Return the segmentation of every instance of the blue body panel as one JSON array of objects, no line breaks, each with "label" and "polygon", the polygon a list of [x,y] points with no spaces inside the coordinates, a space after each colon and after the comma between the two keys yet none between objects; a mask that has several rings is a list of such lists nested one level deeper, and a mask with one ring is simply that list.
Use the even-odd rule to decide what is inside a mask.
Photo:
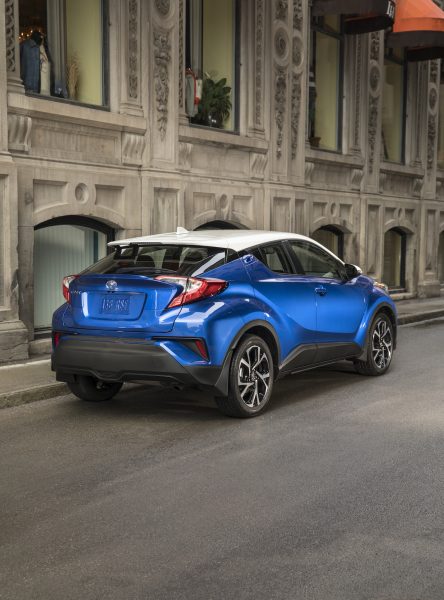
[{"label": "blue body panel", "polygon": [[[68,335],[76,334],[107,338],[132,338],[161,346],[183,366],[222,366],[240,333],[252,325],[265,324],[274,335],[281,365],[300,346],[305,344],[354,343],[363,349],[366,343],[367,331],[375,314],[385,305],[396,317],[396,307],[388,294],[373,285],[373,279],[361,276],[347,282],[294,275],[281,275],[273,272],[250,254],[206,273],[204,278],[219,278],[228,281],[227,289],[215,296],[176,308],[165,308],[170,300],[180,291],[180,286],[158,282],[144,276],[116,276],[121,291],[133,294],[127,313],[116,319],[103,312],[104,283],[110,278],[105,275],[91,275],[81,277],[71,284],[72,305],[64,304],[53,315],[53,330]],[[185,338],[200,338],[205,341],[208,352],[208,361],[180,341]],[[319,287],[325,288],[325,293],[319,293]]]}]

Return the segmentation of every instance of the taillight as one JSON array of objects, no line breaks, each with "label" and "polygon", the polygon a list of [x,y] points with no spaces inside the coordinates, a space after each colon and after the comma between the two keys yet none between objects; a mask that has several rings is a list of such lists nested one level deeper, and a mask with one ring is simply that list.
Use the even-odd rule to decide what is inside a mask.
[{"label": "taillight", "polygon": [[173,299],[166,308],[176,307],[216,295],[225,289],[228,285],[227,281],[216,279],[202,279],[190,277],[181,277],[177,276],[160,275],[154,279],[168,283],[178,284],[183,287],[183,291],[173,298]]},{"label": "taillight", "polygon": [[64,298],[69,304],[71,299],[70,294],[69,287],[71,282],[79,276],[80,275],[71,275],[63,278],[62,290]]}]

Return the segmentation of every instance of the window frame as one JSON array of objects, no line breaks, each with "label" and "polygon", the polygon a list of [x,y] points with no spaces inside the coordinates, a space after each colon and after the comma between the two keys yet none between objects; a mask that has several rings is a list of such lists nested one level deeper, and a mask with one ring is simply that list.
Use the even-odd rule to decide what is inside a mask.
[{"label": "window frame", "polygon": [[[311,40],[310,49],[311,55],[308,64],[308,69],[310,73],[312,63],[314,66],[313,72],[314,78],[316,75],[316,34],[320,33],[328,36],[333,37],[339,41],[339,59],[338,82],[337,137],[337,149],[322,148],[313,146],[310,142],[310,148],[324,152],[337,153],[341,154],[343,152],[344,142],[343,129],[344,117],[343,113],[344,107],[344,96],[345,84],[344,80],[345,68],[345,39],[344,18],[340,15],[340,28],[338,32],[324,24],[324,17],[320,16],[315,17],[312,14],[310,26],[310,36]],[[309,93],[310,77],[307,77],[307,101],[309,104]],[[310,129],[310,118],[306,120]],[[315,115],[314,124],[316,121],[316,104],[315,107]],[[310,141],[310,131],[308,131],[308,140]]]},{"label": "window frame", "polygon": [[[406,292],[407,288],[406,276],[407,256],[407,233],[398,227],[392,227],[384,233],[384,247],[385,245],[385,236],[390,232],[394,232],[399,235],[401,239],[400,252],[400,266],[399,271],[400,279],[400,283],[399,287],[389,287],[389,293],[401,293]],[[383,270],[382,277],[384,280],[384,265]],[[383,256],[384,263],[386,258],[384,253],[384,258]]]},{"label": "window frame", "polygon": [[[385,80],[385,61],[390,62],[397,65],[402,66],[403,83],[402,90],[403,97],[402,106],[401,151],[400,162],[385,157],[385,151],[384,154],[384,162],[385,162],[395,165],[405,165],[406,159],[406,137],[407,123],[408,79],[408,62],[405,57],[405,50],[403,59],[398,58],[394,53],[394,48],[389,48],[386,45],[384,55],[384,79],[382,89],[382,96],[384,92]],[[381,122],[381,142],[384,150],[383,130],[382,121]],[[382,98],[382,108],[384,104],[384,98]]]},{"label": "window frame", "polygon": [[[322,247],[307,240],[290,239],[292,240],[287,240],[288,250],[292,258],[294,264],[300,276],[308,278],[312,280],[318,280],[320,279],[328,281],[336,281],[343,282],[347,280],[345,270],[344,264],[333,255],[325,251]],[[306,244],[310,249],[315,248],[317,252],[321,253],[327,259],[331,260],[336,266],[339,277],[326,277],[319,275],[307,274],[303,266],[298,257],[296,251],[292,248],[293,244],[296,245]]]},{"label": "window frame", "polygon": [[[51,95],[46,95],[31,91],[25,90],[25,95],[32,98],[35,98],[94,109],[110,112],[110,48],[109,29],[110,13],[109,0],[101,0],[101,21],[102,43],[102,73],[101,77],[102,89],[102,104],[94,104]],[[66,49],[66,15],[63,34],[63,44]],[[66,52],[65,54],[65,64],[61,66],[64,72],[66,69]],[[20,4],[18,7],[20,22]],[[63,83],[66,85],[66,78]]]},{"label": "window frame", "polygon": [[320,227],[314,231],[311,237],[318,231],[325,231],[333,234],[337,237],[338,245],[338,251],[337,255],[339,259],[343,261],[344,257],[344,253],[345,245],[344,236],[345,236],[344,232],[333,225],[327,225]]},{"label": "window frame", "polygon": [[[45,228],[58,225],[64,225],[79,226],[91,229],[105,234],[107,239],[107,244],[115,240],[115,229],[114,229],[103,222],[93,218],[74,215],[76,216],[68,216],[56,217],[38,224],[34,226],[34,230],[44,229]],[[113,252],[112,247],[108,247],[108,253]]]},{"label": "window frame", "polygon": [[[234,74],[233,88],[232,113],[234,110],[233,128],[229,129],[219,128],[192,122],[190,116],[186,115],[189,127],[214,131],[220,131],[229,134],[236,135],[240,135],[240,78],[241,58],[242,4],[241,0],[233,0],[234,6]],[[186,0],[185,7],[185,45],[183,71],[185,72],[187,68],[191,68],[191,51],[192,23],[188,16],[190,13],[190,0]],[[201,11],[200,30],[201,61],[203,58],[203,9]],[[202,64],[199,69],[202,71]],[[200,0],[201,4],[204,1]]]},{"label": "window frame", "polygon": [[[285,277],[296,275],[298,274],[296,270],[295,265],[290,254],[286,245],[286,240],[274,240],[276,241],[267,242],[250,247],[239,252],[239,257],[245,256],[249,254],[253,256],[263,264],[263,266],[276,276]],[[287,264],[286,265],[289,270],[287,273],[283,273],[274,271],[269,268],[262,258],[258,258],[255,254],[258,250],[261,255],[261,249],[270,246],[279,246],[281,249],[285,260]]]}]

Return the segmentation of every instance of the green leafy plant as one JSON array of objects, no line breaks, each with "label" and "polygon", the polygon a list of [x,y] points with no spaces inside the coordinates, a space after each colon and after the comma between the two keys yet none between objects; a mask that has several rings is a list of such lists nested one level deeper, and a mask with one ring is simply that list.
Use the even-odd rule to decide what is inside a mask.
[{"label": "green leafy plant", "polygon": [[231,87],[226,85],[227,82],[226,77],[216,81],[206,74],[204,75],[202,89],[202,97],[198,107],[198,112],[192,120],[194,123],[221,128],[223,127],[224,123],[229,116],[232,108],[231,95]]}]

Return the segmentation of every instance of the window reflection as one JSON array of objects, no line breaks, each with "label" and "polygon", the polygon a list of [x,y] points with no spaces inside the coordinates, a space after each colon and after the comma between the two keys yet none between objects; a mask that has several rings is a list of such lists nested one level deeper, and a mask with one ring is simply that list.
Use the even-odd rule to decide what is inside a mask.
[{"label": "window reflection", "polygon": [[384,68],[384,79],[382,109],[382,142],[384,159],[390,161],[400,163],[404,161],[404,141],[405,119],[405,66],[403,54],[397,54],[391,53],[385,61]]},{"label": "window reflection", "polygon": [[341,75],[342,46],[341,22],[339,17],[331,16],[313,19],[312,27],[310,72],[309,77],[309,130],[308,135],[311,146],[329,150],[340,150],[340,121],[342,88]]}]

